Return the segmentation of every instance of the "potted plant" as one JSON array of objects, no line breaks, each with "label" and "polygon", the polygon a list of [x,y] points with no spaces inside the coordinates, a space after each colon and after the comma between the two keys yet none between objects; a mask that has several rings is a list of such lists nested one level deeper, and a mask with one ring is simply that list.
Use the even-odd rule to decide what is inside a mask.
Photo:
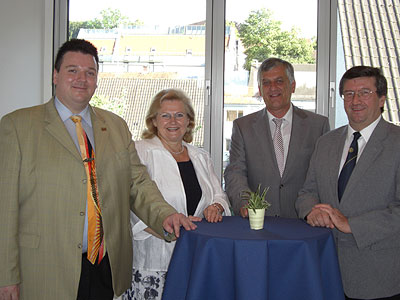
[{"label": "potted plant", "polygon": [[266,188],[261,192],[261,185],[259,184],[257,189],[255,192],[247,191],[243,191],[241,197],[242,199],[247,201],[247,203],[244,207],[248,209],[248,212],[250,224],[250,228],[256,230],[263,229],[264,222],[265,210],[269,208],[271,204],[265,200],[266,193],[267,193],[270,187]]}]

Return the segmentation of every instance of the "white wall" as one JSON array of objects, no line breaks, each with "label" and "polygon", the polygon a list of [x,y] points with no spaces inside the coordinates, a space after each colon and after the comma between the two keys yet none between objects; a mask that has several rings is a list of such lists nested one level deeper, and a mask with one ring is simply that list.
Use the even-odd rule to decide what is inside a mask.
[{"label": "white wall", "polygon": [[36,105],[45,102],[51,95],[52,42],[52,16],[53,6],[51,0],[1,0],[0,9],[0,35],[1,39],[0,46],[0,117],[7,113],[19,108]]}]

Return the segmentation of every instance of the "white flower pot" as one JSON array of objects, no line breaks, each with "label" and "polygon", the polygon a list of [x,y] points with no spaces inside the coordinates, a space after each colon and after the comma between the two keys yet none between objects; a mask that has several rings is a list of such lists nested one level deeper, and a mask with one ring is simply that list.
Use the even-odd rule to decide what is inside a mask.
[{"label": "white flower pot", "polygon": [[253,209],[248,209],[249,218],[250,224],[250,228],[254,230],[256,230],[263,229],[265,212],[265,209],[258,209],[254,210],[256,211],[255,213]]}]

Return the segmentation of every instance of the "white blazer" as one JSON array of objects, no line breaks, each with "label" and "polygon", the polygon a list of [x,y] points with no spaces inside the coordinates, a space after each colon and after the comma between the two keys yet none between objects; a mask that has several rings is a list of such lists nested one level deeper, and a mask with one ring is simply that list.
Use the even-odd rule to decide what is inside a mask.
[{"label": "white blazer", "polygon": [[[135,144],[141,162],[146,166],[151,178],[154,180],[166,201],[170,204],[180,213],[187,215],[186,198],[185,192],[177,162],[173,157],[164,147],[158,137],[153,137],[155,138],[136,141]],[[142,222],[135,214],[131,213],[131,222],[133,234],[133,268],[152,271],[167,271],[175,242],[168,243],[144,231],[147,225]],[[228,199],[222,188],[214,169],[209,153],[204,150],[186,143],[183,144],[188,150],[189,157],[192,162],[202,191],[202,195],[194,215],[200,217],[204,217],[203,214],[204,209],[213,203],[218,203],[222,205],[224,209],[224,215],[231,215]]]}]

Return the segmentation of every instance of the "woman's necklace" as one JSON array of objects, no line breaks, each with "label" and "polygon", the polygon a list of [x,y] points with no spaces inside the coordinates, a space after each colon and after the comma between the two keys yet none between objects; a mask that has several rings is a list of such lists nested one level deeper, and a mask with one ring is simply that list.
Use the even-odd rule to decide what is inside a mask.
[{"label": "woman's necklace", "polygon": [[182,143],[181,144],[181,150],[180,150],[176,152],[175,152],[171,150],[172,148],[171,146],[164,138],[160,137],[161,140],[168,146],[167,149],[171,154],[175,155],[179,155],[183,153],[185,148],[184,147]]},{"label": "woman's necklace", "polygon": [[184,147],[182,143],[181,145],[181,150],[177,152],[176,152],[169,150],[169,152],[175,155],[178,155],[183,153],[184,149]]}]

